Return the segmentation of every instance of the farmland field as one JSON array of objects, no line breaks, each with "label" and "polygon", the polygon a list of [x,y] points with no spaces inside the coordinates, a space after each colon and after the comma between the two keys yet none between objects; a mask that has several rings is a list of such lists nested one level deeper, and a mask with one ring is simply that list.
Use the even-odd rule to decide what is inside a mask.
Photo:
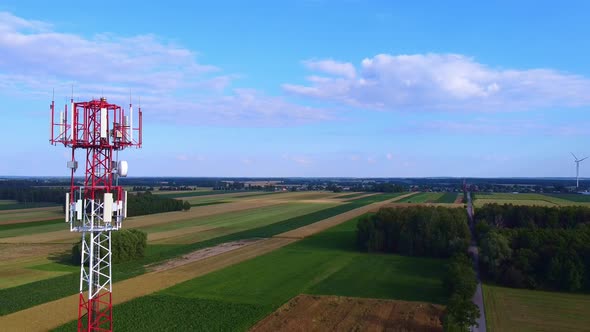
[{"label": "farmland field", "polygon": [[477,207],[482,206],[485,204],[493,203],[500,204],[526,205],[549,206],[549,207],[556,206],[564,206],[581,205],[590,206],[590,203],[579,201],[568,200],[556,195],[534,194],[528,194],[530,193],[522,194],[500,193],[487,194],[477,193],[476,192],[474,204]]},{"label": "farmland field", "polygon": [[20,203],[15,201],[9,200],[0,200],[0,211],[6,210],[10,210],[29,209],[33,208],[52,207],[57,206],[57,204],[53,203]]},{"label": "farmland field", "polygon": [[581,203],[590,203],[590,195],[574,194],[545,194],[543,195],[547,196],[564,200]]},{"label": "farmland field", "polygon": [[392,300],[374,299],[334,296],[299,295],[256,324],[250,331],[255,332],[294,331],[428,331],[433,332],[442,330],[441,320],[444,310],[444,306],[427,303]]},{"label": "farmland field", "polygon": [[[444,272],[444,260],[405,257],[395,255],[358,253],[355,247],[355,234],[356,220],[355,219],[272,252],[180,284],[151,295],[145,296],[117,306],[113,309],[118,319],[118,329],[126,330],[148,326],[153,329],[193,330],[197,328],[203,330],[245,330],[295,296],[301,293],[363,297],[444,303],[446,297],[440,280]],[[226,312],[231,319],[219,319],[220,312]],[[72,329],[73,322],[59,330]]]},{"label": "farmland field", "polygon": [[483,285],[484,299],[488,330],[492,332],[507,331],[588,331],[590,326],[590,295],[574,294],[508,288],[489,285]]},{"label": "farmland field", "polygon": [[63,218],[62,209],[61,207],[45,207],[43,208],[20,209],[2,210],[0,212],[0,225],[18,223],[23,223],[35,221],[39,221],[52,219]]},{"label": "farmland field", "polygon": [[355,198],[364,195],[369,194],[366,192],[358,192],[356,193],[352,193],[341,195],[340,195],[336,198],[341,199],[346,199]]},{"label": "farmland field", "polygon": [[[163,260],[180,256],[199,249],[211,247],[223,243],[245,239],[269,237],[298,228],[303,229],[309,229],[306,234],[314,231],[316,223],[322,225],[318,230],[326,225],[319,221],[337,219],[332,217],[346,215],[353,210],[365,206],[369,209],[371,203],[385,202],[402,194],[381,194],[356,199],[349,203],[339,205],[267,225],[230,234],[195,243],[185,244],[148,244],[145,257],[142,261],[128,264],[116,265],[113,271],[113,277],[115,281],[123,280],[145,273],[144,265],[163,261]],[[0,316],[8,314],[50,301],[63,298],[77,291],[77,274],[74,273],[6,289],[0,291]],[[262,200],[229,203],[224,205],[205,206],[186,212],[176,212],[133,218],[125,222],[130,227],[136,227],[140,225],[153,225],[169,223],[199,216],[209,216],[233,209],[246,211],[254,208],[285,203],[282,199],[268,203]],[[54,241],[57,236],[69,236],[69,243],[74,242],[78,238],[77,234],[71,234],[65,231],[8,238],[0,242],[27,243],[23,241]],[[35,291],[36,297],[25,297],[20,294],[28,294]],[[298,198],[309,193],[292,193]],[[289,197],[290,193],[284,195]]]},{"label": "farmland field", "polygon": [[307,214],[332,207],[336,204],[316,203],[288,203],[269,206],[250,210],[225,213],[202,218],[185,220],[174,223],[170,223],[143,228],[140,228],[148,233],[148,240],[152,243],[192,243],[236,232],[263,226],[291,218]]},{"label": "farmland field", "polygon": [[425,203],[454,203],[455,199],[456,199],[457,195],[456,193],[450,193],[428,192],[424,192],[422,193],[418,193],[397,201],[394,203],[420,203],[418,204]]},{"label": "farmland field", "polygon": [[434,203],[449,203],[447,204],[455,203],[455,202],[457,199],[458,193],[448,192],[447,193],[443,193],[443,195],[437,199]]}]

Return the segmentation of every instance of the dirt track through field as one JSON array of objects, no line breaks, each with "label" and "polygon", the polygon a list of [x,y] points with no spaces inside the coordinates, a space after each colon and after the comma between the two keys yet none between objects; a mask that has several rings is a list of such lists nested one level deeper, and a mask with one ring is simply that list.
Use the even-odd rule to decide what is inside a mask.
[{"label": "dirt track through field", "polygon": [[262,320],[252,328],[250,332],[299,331],[304,332],[313,331],[443,331],[440,319],[443,312],[443,306],[427,303],[377,299],[355,298],[350,297],[299,295]]},{"label": "dirt track through field", "polygon": [[[255,257],[265,254],[294,242],[299,239],[316,233],[366,213],[371,210],[388,203],[388,201],[374,203],[297,229],[280,234],[275,237],[257,242],[217,255],[162,271],[152,272],[119,282],[113,285],[113,301],[114,305],[170,287],[174,285]],[[78,294],[43,304],[4,316],[0,317],[0,326],[7,330],[43,331],[57,327],[77,318]],[[404,198],[401,196],[394,199]]]}]

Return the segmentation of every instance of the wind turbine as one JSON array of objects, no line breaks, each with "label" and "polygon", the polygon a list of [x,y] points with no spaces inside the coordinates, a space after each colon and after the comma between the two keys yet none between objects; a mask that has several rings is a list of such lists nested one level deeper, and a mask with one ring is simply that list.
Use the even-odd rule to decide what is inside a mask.
[{"label": "wind turbine", "polygon": [[579,184],[579,166],[580,162],[581,162],[588,158],[589,157],[585,157],[581,159],[578,159],[572,151],[571,153],[575,160],[576,166],[576,187],[578,190]]}]

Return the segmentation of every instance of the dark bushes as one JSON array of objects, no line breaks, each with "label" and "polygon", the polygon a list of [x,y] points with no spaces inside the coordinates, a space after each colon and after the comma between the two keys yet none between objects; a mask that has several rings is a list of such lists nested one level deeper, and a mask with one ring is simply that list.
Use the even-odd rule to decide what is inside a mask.
[{"label": "dark bushes", "polygon": [[[111,238],[112,262],[113,264],[131,261],[140,258],[144,257],[145,249],[147,245],[147,233],[134,229],[125,229],[117,231],[113,231]],[[72,260],[74,264],[80,264],[81,254],[81,241],[73,245],[72,252]],[[86,234],[87,238],[91,235]]]}]

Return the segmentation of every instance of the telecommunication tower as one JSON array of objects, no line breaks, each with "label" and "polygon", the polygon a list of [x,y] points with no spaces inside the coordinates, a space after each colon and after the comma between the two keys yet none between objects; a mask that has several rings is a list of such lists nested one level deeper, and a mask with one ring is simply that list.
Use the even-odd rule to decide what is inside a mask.
[{"label": "telecommunication tower", "polygon": [[[142,116],[141,105],[138,109],[137,127],[133,128],[133,107],[130,102],[127,112],[120,106],[108,103],[106,98],[84,102],[74,102],[72,97],[69,107],[65,105],[64,110],[56,114],[54,101],[50,104],[51,116],[50,141],[52,145],[62,144],[71,150],[71,160],[66,163],[71,172],[70,192],[66,194],[65,220],[70,226],[70,231],[82,233],[81,249],[80,286],[78,314],[78,331],[112,331],[112,293],[111,232],[119,230],[127,213],[127,193],[118,183],[118,178],[127,176],[128,162],[118,160],[118,151],[131,147],[141,148],[142,144]],[[77,149],[85,152],[85,174],[83,182],[77,184],[74,178],[78,165],[75,153]]]}]

